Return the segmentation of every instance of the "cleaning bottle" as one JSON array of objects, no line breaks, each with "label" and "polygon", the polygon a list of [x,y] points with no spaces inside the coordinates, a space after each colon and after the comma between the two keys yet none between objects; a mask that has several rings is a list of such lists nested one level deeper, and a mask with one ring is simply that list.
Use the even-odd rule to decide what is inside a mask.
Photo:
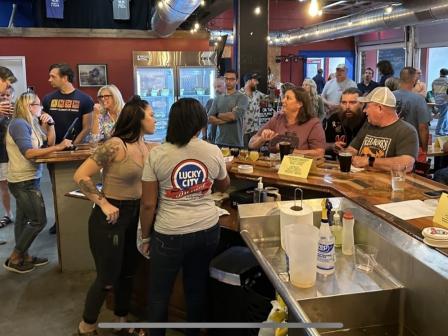
[{"label": "cleaning bottle", "polygon": [[353,255],[354,249],[354,218],[352,212],[348,211],[345,211],[343,216],[343,220],[342,243],[342,253],[345,255]]},{"label": "cleaning bottle", "polygon": [[329,225],[327,213],[327,203],[325,198],[322,202],[322,216],[319,234],[319,240],[317,260],[317,273],[324,275],[330,275],[334,273],[335,269],[335,255],[334,238],[330,230]]},{"label": "cleaning bottle", "polygon": [[266,198],[266,193],[264,190],[264,186],[262,181],[262,177],[259,177],[258,180],[257,188],[254,191],[253,198],[253,202],[256,203],[260,203],[265,202]]}]

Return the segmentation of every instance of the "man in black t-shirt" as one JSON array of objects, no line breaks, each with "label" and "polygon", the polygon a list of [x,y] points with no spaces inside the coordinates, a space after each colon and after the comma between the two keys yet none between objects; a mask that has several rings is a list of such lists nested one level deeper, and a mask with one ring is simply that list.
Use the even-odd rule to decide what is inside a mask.
[{"label": "man in black t-shirt", "polygon": [[377,82],[373,81],[374,70],[372,68],[368,67],[365,70],[362,81],[356,85],[361,92],[361,95],[364,96],[371,92],[374,89],[380,85]]},{"label": "man in black t-shirt", "polygon": [[342,93],[339,112],[331,115],[328,119],[324,119],[323,123],[323,127],[325,131],[326,141],[326,155],[331,157],[334,160],[338,151],[347,146],[356,135],[366,120],[366,116],[363,112],[363,104],[357,101],[361,94],[357,88],[348,88]]},{"label": "man in black t-shirt", "polygon": [[55,122],[56,139],[56,143],[60,143],[74,120],[78,118],[75,128],[75,137],[72,144],[82,143],[86,136],[89,134],[91,126],[91,118],[94,104],[92,98],[79,90],[74,88],[73,84],[74,72],[67,64],[52,64],[49,70],[49,81],[52,87],[58,90],[46,95],[43,99],[43,112],[48,113]]}]

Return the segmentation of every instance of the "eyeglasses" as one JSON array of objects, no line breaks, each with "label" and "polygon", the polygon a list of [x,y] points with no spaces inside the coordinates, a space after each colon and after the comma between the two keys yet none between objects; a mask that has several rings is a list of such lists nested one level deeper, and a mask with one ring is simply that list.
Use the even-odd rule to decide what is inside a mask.
[{"label": "eyeglasses", "polygon": [[103,99],[110,98],[113,96],[111,95],[98,95],[98,99]]},{"label": "eyeglasses", "polygon": [[30,106],[38,106],[42,107],[44,106],[40,103],[31,103]]}]

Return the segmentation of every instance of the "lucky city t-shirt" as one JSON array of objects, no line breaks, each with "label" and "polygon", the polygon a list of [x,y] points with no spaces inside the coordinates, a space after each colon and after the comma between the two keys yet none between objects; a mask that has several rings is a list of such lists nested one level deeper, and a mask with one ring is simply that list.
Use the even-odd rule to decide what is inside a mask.
[{"label": "lucky city t-shirt", "polygon": [[159,181],[159,204],[154,227],[157,232],[164,234],[183,234],[195,232],[209,228],[217,224],[218,220],[218,209],[210,196],[213,180],[221,180],[228,176],[222,153],[218,147],[193,137],[185,147],[179,147],[167,142],[152,149],[144,168],[142,181]]}]

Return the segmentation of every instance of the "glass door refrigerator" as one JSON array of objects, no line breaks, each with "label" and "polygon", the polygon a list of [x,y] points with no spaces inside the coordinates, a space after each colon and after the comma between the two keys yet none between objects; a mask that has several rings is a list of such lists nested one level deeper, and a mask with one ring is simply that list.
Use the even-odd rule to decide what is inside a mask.
[{"label": "glass door refrigerator", "polygon": [[166,136],[166,132],[169,112],[171,105],[178,99],[184,97],[191,97],[197,99],[205,106],[208,100],[214,97],[214,79],[216,75],[216,54],[213,52],[159,52],[135,51],[133,54],[134,76],[134,83],[135,93],[139,95],[150,103],[154,111],[154,115],[157,122],[155,134],[146,136],[144,140],[151,141],[163,142]]}]

